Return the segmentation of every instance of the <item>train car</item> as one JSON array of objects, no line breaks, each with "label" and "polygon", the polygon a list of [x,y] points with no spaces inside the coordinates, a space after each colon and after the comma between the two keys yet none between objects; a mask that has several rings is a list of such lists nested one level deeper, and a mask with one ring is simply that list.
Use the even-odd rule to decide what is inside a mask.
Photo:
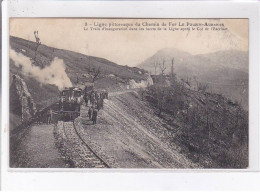
[{"label": "train car", "polygon": [[82,98],[83,92],[82,94],[82,89],[75,87],[71,87],[69,88],[65,88],[65,89],[61,91],[60,96],[59,107],[60,111],[60,115],[62,119],[66,119],[73,120],[79,116],[80,116],[80,106],[82,102]]}]

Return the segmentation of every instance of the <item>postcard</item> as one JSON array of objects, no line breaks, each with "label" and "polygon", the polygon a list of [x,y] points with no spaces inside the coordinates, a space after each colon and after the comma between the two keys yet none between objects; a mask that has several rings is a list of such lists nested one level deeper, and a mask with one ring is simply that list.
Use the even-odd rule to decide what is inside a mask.
[{"label": "postcard", "polygon": [[249,164],[249,113],[249,19],[205,19],[97,18],[10,18],[9,55],[9,91],[10,97],[9,108],[9,149],[9,168],[105,168],[140,169],[247,169]]}]

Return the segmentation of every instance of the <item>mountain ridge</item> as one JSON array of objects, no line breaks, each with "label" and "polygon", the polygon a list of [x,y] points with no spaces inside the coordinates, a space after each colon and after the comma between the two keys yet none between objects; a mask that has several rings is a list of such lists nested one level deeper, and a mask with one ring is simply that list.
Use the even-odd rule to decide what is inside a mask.
[{"label": "mountain ridge", "polygon": [[[216,93],[224,94],[226,97],[230,98],[235,101],[242,102],[243,107],[247,109],[248,107],[248,81],[249,59],[248,52],[244,51],[234,50],[235,49],[229,50],[221,51],[205,54],[193,55],[187,52],[183,52],[178,49],[165,48],[158,51],[153,55],[138,65],[137,67],[142,68],[146,70],[152,74],[157,74],[157,75],[161,73],[160,65],[162,66],[163,61],[165,61],[166,70],[163,72],[167,74],[171,72],[172,59],[174,58],[174,65],[173,63],[174,72],[179,79],[190,80],[191,84],[195,85],[199,82],[204,83],[209,85],[209,89]],[[237,83],[241,85],[241,87],[236,87]],[[155,68],[156,63],[160,64]]]}]

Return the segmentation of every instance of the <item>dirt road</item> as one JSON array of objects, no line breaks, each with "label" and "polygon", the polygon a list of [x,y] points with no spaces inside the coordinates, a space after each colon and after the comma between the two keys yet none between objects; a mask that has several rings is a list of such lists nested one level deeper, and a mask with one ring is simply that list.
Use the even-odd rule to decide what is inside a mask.
[{"label": "dirt road", "polygon": [[198,166],[178,152],[178,148],[171,140],[169,137],[174,135],[176,129],[170,127],[154,114],[153,110],[146,104],[137,97],[137,93],[133,91],[129,91],[125,92],[111,93],[109,100],[105,100],[104,105],[104,109],[99,111],[96,125],[92,125],[92,122],[87,117],[88,107],[82,106],[82,115],[78,120],[82,126],[78,128],[78,130],[81,136],[92,148],[96,153],[112,167],[119,168],[185,168],[198,167]]},{"label": "dirt road", "polygon": [[62,157],[58,150],[55,146],[55,142],[53,132],[54,125],[40,124],[42,125],[34,125],[29,128],[28,131],[20,143],[17,145],[15,153],[11,159],[10,167],[31,168],[65,168],[69,166]]}]

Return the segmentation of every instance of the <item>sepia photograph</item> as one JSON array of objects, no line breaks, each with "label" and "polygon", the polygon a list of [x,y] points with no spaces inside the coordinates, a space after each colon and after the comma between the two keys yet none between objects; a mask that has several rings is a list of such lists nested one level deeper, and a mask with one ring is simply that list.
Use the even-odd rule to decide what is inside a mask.
[{"label": "sepia photograph", "polygon": [[14,18],[9,18],[9,168],[76,168],[99,169],[105,168],[120,169],[247,169],[249,165],[249,34],[249,19],[191,19],[89,18]]}]

